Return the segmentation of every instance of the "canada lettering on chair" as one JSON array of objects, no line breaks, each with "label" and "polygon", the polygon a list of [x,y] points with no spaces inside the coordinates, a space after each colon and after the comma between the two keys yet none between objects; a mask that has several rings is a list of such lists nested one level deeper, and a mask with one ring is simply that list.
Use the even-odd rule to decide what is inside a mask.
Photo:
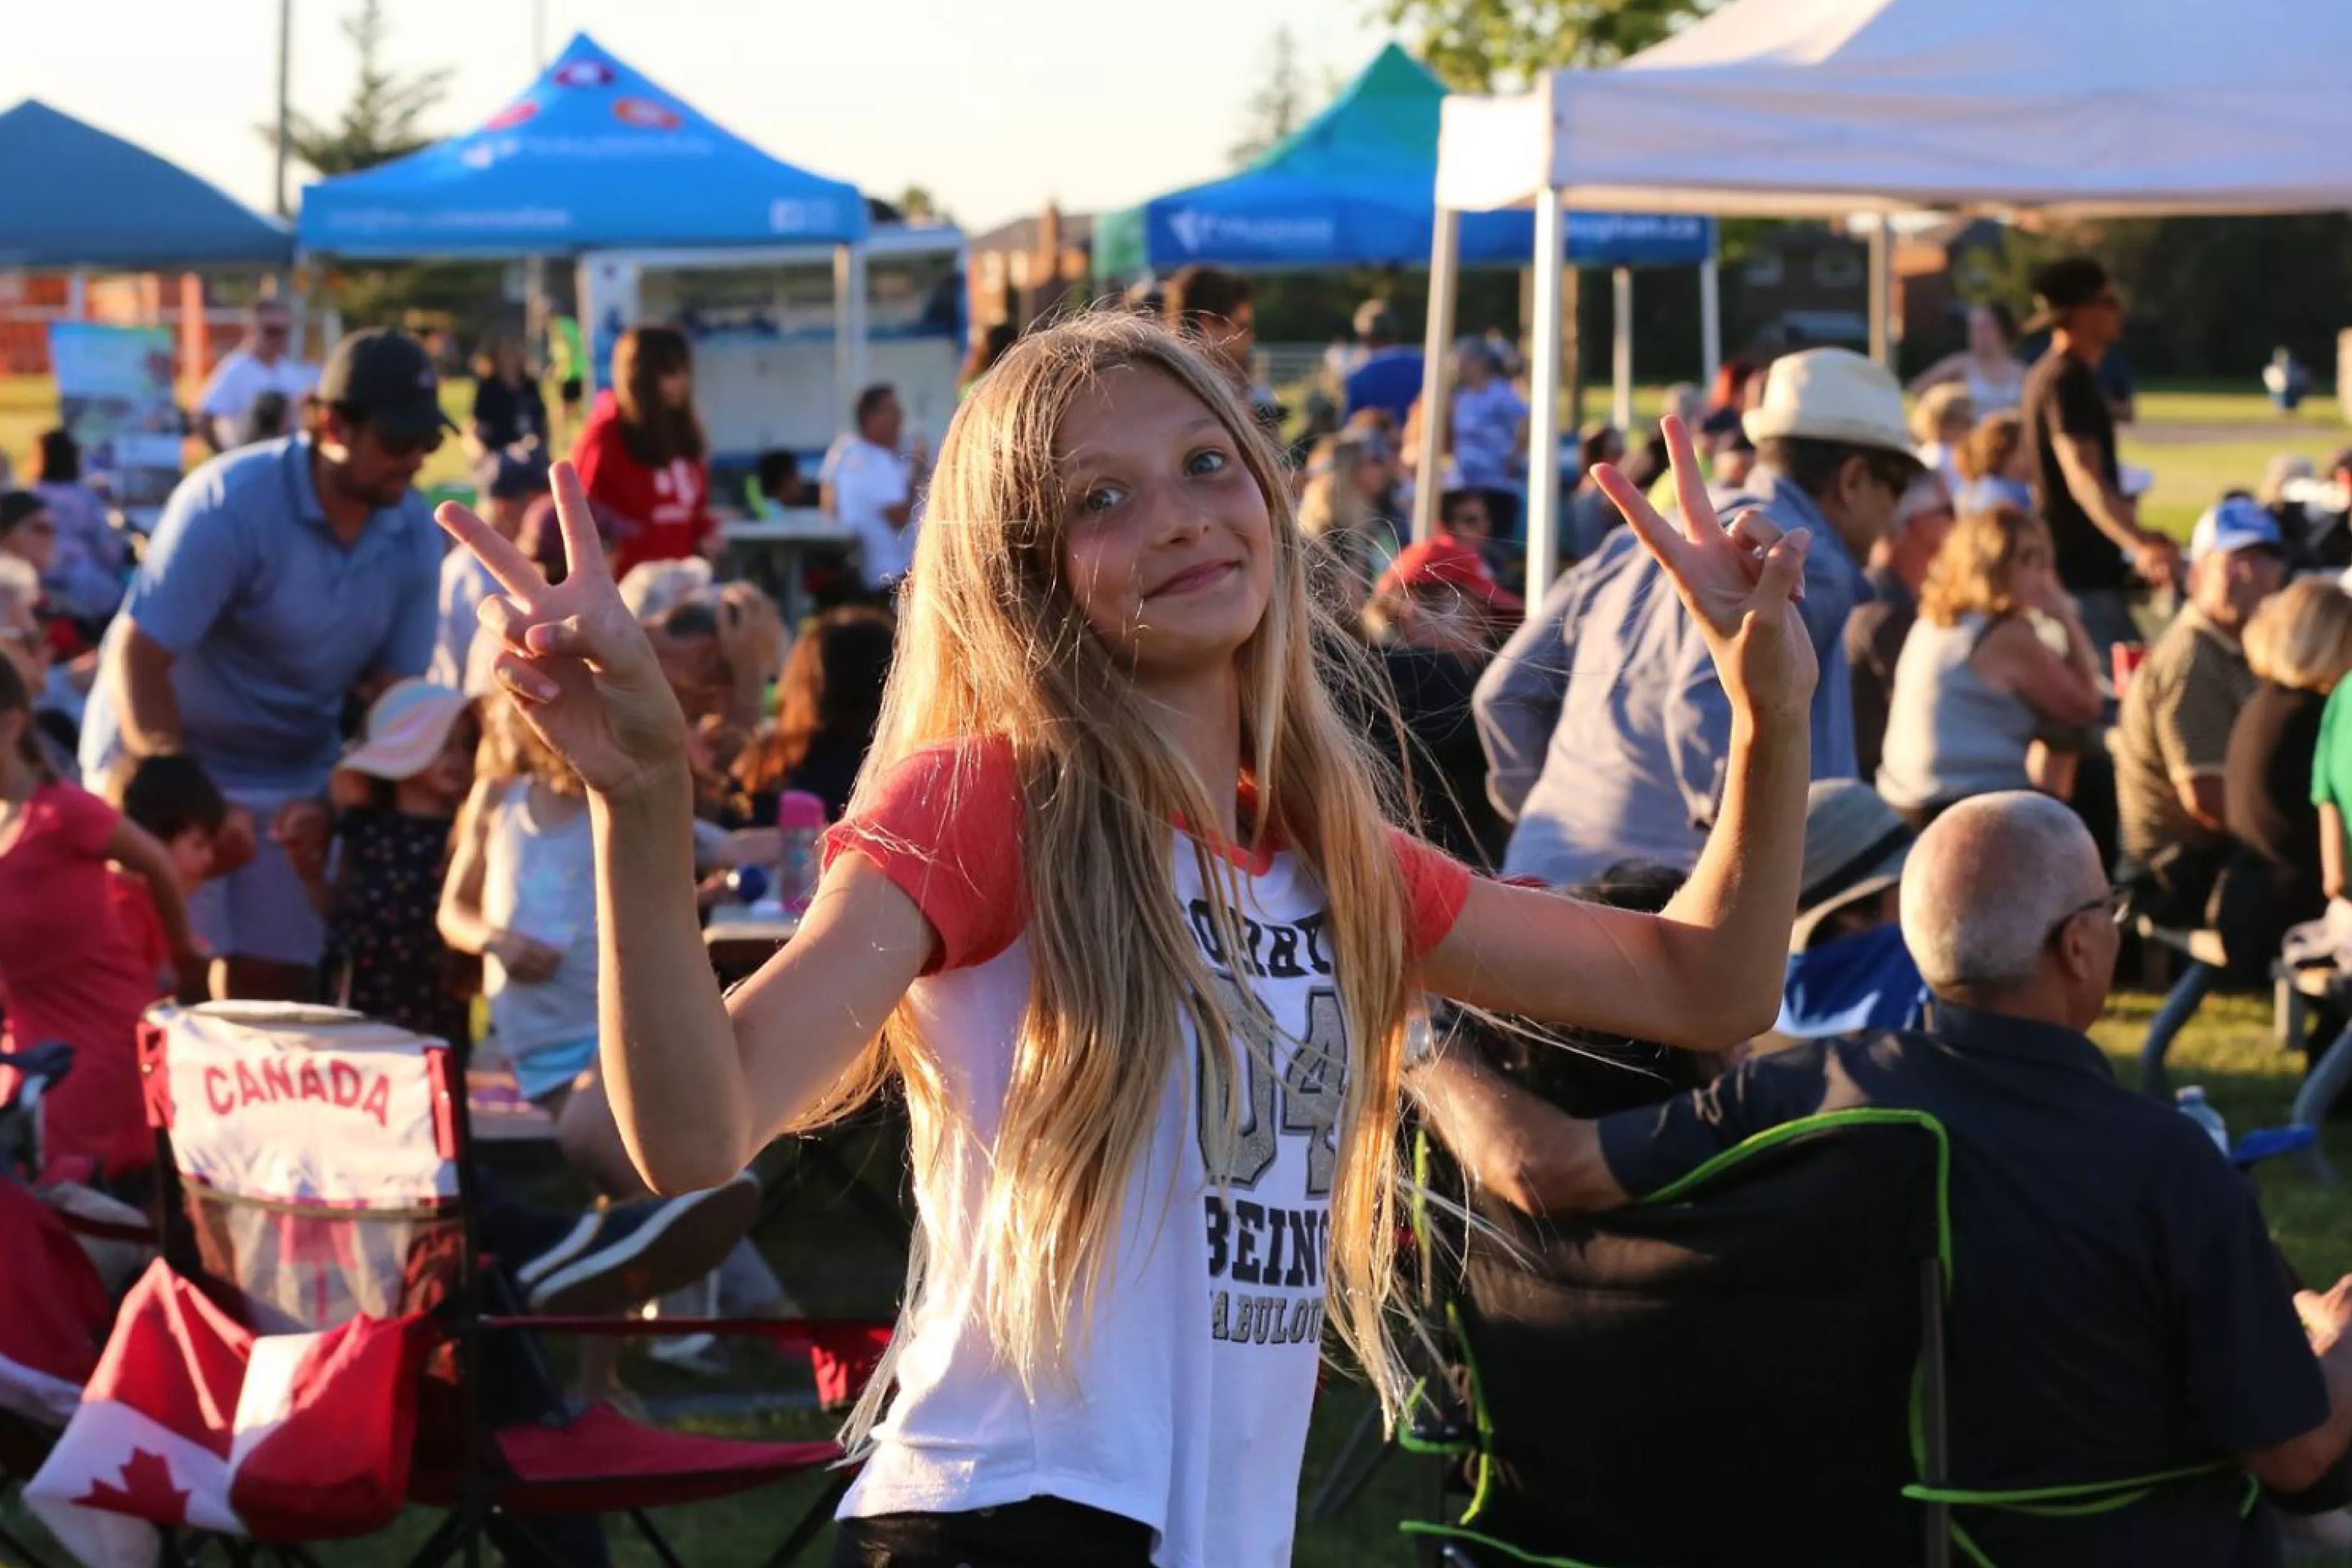
[{"label": "canada lettering on chair", "polygon": [[381,1071],[365,1072],[343,1061],[330,1062],[323,1072],[316,1062],[305,1061],[294,1071],[283,1060],[262,1062],[257,1070],[241,1061],[232,1069],[209,1066],[203,1070],[207,1102],[217,1115],[229,1116],[245,1106],[291,1100],[314,1101],[356,1110],[388,1128],[390,1082]]}]

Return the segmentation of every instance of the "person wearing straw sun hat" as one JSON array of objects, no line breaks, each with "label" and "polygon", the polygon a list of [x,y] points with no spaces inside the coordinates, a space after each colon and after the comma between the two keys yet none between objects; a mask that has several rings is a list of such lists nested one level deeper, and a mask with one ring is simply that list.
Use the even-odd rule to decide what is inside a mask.
[{"label": "person wearing straw sun hat", "polygon": [[[1588,880],[1628,856],[1688,869],[1716,814],[1730,734],[1730,710],[1688,616],[1630,530],[1611,530],[1598,551],[1562,576],[1481,679],[1475,705],[1496,807],[1517,822],[1503,869],[1560,887]],[[1759,542],[1802,529],[1811,537],[1801,609],[1822,670],[1811,708],[1812,776],[1848,779],[1857,773],[1853,700],[1842,635],[1851,609],[1872,596],[1861,565],[1892,525],[1898,500],[1920,472],[1897,384],[1886,369],[1845,349],[1819,349],[1782,357],[1768,372],[1762,401],[1741,422],[1758,454],[1748,482],[1713,495],[1716,512]]]}]

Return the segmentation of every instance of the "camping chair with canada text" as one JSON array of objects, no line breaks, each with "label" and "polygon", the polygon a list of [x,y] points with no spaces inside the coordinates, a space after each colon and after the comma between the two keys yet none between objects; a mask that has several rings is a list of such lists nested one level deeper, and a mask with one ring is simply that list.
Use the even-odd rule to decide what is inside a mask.
[{"label": "camping chair with canada text", "polygon": [[727,1496],[802,1475],[821,1477],[820,1494],[767,1562],[789,1563],[821,1531],[850,1477],[835,1443],[723,1440],[643,1425],[602,1404],[583,1412],[554,1406],[533,1420],[492,1412],[491,1380],[530,1372],[537,1387],[553,1390],[535,1340],[541,1333],[744,1332],[809,1351],[826,1402],[854,1397],[887,1336],[877,1324],[529,1318],[509,1310],[513,1300],[477,1236],[462,1063],[445,1043],[329,1008],[222,1004],[154,1010],[142,1033],[142,1070],[163,1157],[165,1258],[259,1333],[325,1329],[361,1314],[387,1319],[424,1311],[434,1332],[417,1396],[410,1501],[444,1510],[443,1521],[411,1560],[412,1568],[477,1557],[482,1540],[559,1562],[545,1535],[554,1519],[625,1513],[664,1564],[678,1560],[646,1510]]}]

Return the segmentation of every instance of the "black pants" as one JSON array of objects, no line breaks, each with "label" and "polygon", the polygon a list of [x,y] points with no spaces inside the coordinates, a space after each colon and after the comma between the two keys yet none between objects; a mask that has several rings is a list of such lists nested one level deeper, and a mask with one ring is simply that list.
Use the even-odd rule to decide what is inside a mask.
[{"label": "black pants", "polygon": [[837,1528],[830,1568],[1149,1568],[1152,1531],[1147,1525],[1105,1511],[1047,1496],[1003,1506],[964,1512],[889,1514],[842,1521]]}]

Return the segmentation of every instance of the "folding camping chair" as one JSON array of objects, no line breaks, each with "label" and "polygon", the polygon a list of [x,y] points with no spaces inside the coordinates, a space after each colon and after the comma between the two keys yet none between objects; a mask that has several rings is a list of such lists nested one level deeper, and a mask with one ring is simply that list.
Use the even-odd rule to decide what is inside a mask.
[{"label": "folding camping chair", "polygon": [[[668,1568],[678,1561],[646,1510],[718,1498],[800,1475],[822,1476],[820,1494],[768,1560],[772,1568],[792,1561],[821,1531],[850,1478],[835,1443],[718,1440],[644,1425],[601,1405],[583,1413],[493,1425],[484,1384],[520,1357],[538,1362],[535,1335],[553,1332],[644,1335],[704,1331],[757,1334],[810,1351],[827,1402],[850,1397],[877,1358],[887,1331],[876,1324],[548,1319],[499,1314],[512,1301],[497,1269],[485,1267],[476,1226],[462,1066],[446,1045],[335,1009],[228,1004],[152,1012],[141,1040],[148,1103],[162,1154],[165,1258],[258,1332],[322,1330],[361,1313],[387,1318],[424,1310],[438,1331],[419,1396],[410,1500],[446,1511],[410,1568],[476,1557],[486,1534],[546,1552],[543,1522],[553,1517],[624,1512]],[[514,1340],[492,1368],[484,1352],[491,1332]]]},{"label": "folding camping chair", "polygon": [[1538,1222],[1479,1198],[1440,1310],[1459,1351],[1450,1375],[1424,1384],[1403,1426],[1405,1445],[1441,1456],[1440,1521],[1408,1521],[1428,1563],[1478,1568],[1541,1562],[1601,1568],[1818,1568],[1826,1563],[1946,1565],[1950,1554],[1943,1504],[1906,1497],[1907,1483],[1943,1478],[1944,1140],[1933,1120],[1904,1112],[1856,1110],[1819,1117],[1758,1137],[1643,1204],[1591,1221]]}]

